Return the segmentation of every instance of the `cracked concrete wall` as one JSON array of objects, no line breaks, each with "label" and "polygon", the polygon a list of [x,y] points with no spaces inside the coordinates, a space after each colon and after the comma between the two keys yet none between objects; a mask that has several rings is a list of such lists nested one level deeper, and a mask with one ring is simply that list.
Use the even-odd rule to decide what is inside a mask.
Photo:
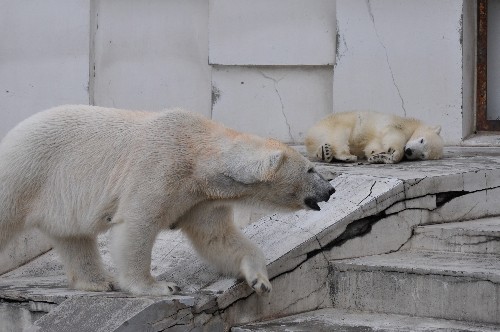
[{"label": "cracked concrete wall", "polygon": [[212,118],[228,125],[238,130],[249,132],[267,137],[273,137],[288,142],[303,142],[308,129],[317,121],[331,113],[332,105],[332,66],[291,67],[281,68],[234,66],[214,66],[212,72],[212,84],[219,92],[219,96],[212,109]]},{"label": "cracked concrete wall", "polygon": [[271,2],[263,0],[211,0],[209,11],[209,61],[212,67],[212,118],[237,129],[268,137],[273,137],[289,143],[302,143],[309,128],[316,122],[332,112],[332,86],[333,82],[332,67],[335,57],[335,1],[323,0],[280,0]]},{"label": "cracked concrete wall", "polygon": [[156,110],[171,107],[185,107],[241,130],[272,137],[291,143],[302,143],[308,128],[315,122],[332,112],[356,109],[373,109],[396,114],[417,117],[443,126],[443,135],[448,144],[457,144],[473,130],[474,6],[465,1],[329,0],[278,0],[271,2],[263,0],[192,0],[177,2],[155,0],[151,1],[51,0],[37,18],[19,14],[26,12],[40,12],[40,8],[24,1],[12,2],[2,13],[10,29],[4,29],[3,36],[10,46],[0,67],[0,107],[4,110],[0,122],[0,137],[21,120],[42,109],[64,103],[90,103],[107,106]]},{"label": "cracked concrete wall", "polygon": [[442,134],[447,144],[458,144],[462,138],[462,24],[463,2],[451,0],[436,1],[355,0],[353,1],[337,1],[338,50],[334,70],[334,112],[353,110],[376,110],[404,116],[416,117],[428,122],[441,124],[443,128]]}]

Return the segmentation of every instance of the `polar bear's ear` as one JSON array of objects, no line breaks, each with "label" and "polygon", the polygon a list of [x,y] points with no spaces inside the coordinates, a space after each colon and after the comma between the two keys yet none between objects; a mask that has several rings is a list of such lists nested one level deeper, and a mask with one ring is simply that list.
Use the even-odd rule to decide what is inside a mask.
[{"label": "polar bear's ear", "polygon": [[228,169],[225,175],[228,176],[238,182],[245,184],[250,184],[267,181],[272,177],[281,165],[285,154],[281,151],[277,150],[264,153],[266,154],[250,155],[244,155],[240,160],[234,160],[228,165]]},{"label": "polar bear's ear", "polygon": [[435,133],[439,135],[441,131],[441,126],[439,125],[435,126],[430,128],[435,132]]}]

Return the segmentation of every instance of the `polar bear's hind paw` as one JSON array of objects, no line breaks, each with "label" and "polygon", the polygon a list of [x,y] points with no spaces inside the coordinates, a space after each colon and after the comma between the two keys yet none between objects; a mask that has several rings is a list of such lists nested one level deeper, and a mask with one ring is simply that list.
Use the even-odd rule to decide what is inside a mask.
[{"label": "polar bear's hind paw", "polygon": [[320,160],[327,162],[331,162],[333,159],[333,151],[330,145],[331,144],[325,143],[319,147],[316,154],[316,157]]}]

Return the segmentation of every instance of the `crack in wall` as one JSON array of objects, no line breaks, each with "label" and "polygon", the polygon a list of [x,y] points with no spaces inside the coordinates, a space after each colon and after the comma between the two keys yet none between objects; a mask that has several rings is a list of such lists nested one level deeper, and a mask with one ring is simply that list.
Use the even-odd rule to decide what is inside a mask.
[{"label": "crack in wall", "polygon": [[288,133],[292,142],[296,142],[293,136],[291,126],[288,120],[288,118],[286,114],[284,104],[281,96],[277,87],[278,83],[286,77],[286,75],[278,79],[276,79],[270,76],[266,75],[263,71],[259,71],[263,77],[273,81],[274,89],[277,95],[280,102],[281,108],[281,112],[285,121],[285,123],[288,129]]},{"label": "crack in wall", "polygon": [[369,190],[369,194],[358,203],[358,205],[360,205],[366,200],[371,197],[372,197],[372,195],[373,189],[377,182],[378,181],[374,181]]},{"label": "crack in wall", "polygon": [[381,38],[376,27],[374,16],[373,14],[371,5],[370,0],[366,0],[367,5],[368,9],[368,13],[371,19],[373,25],[374,31],[376,35],[380,45],[381,45],[385,52],[385,56],[388,67],[392,80],[393,84],[396,89],[396,90],[401,102],[401,107],[403,111],[403,113],[405,117],[407,116],[407,112],[405,107],[405,103],[403,97],[402,97],[400,89],[396,82],[392,68],[392,67],[389,60],[387,48],[384,43],[383,43]]}]

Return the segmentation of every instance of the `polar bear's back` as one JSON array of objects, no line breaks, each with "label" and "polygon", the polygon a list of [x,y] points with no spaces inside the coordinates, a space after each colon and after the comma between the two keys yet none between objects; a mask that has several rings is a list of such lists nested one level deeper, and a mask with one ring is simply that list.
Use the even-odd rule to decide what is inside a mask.
[{"label": "polar bear's back", "polygon": [[[149,158],[145,154],[154,144],[162,145],[165,150],[173,147],[173,137],[179,137],[178,132],[203,121],[199,116],[179,110],[160,112],[139,112],[89,106],[62,106],[38,113],[20,123],[6,135],[0,143],[0,224],[20,220],[31,219],[26,215],[32,212],[33,218],[58,220],[63,216],[78,215],[92,223],[96,216],[82,214],[83,205],[92,206],[97,210],[101,207],[112,203],[114,193],[120,191],[131,163]],[[161,157],[168,160],[168,151]],[[30,222],[36,225],[38,221],[34,220]],[[43,208],[50,205],[50,210]]]}]

